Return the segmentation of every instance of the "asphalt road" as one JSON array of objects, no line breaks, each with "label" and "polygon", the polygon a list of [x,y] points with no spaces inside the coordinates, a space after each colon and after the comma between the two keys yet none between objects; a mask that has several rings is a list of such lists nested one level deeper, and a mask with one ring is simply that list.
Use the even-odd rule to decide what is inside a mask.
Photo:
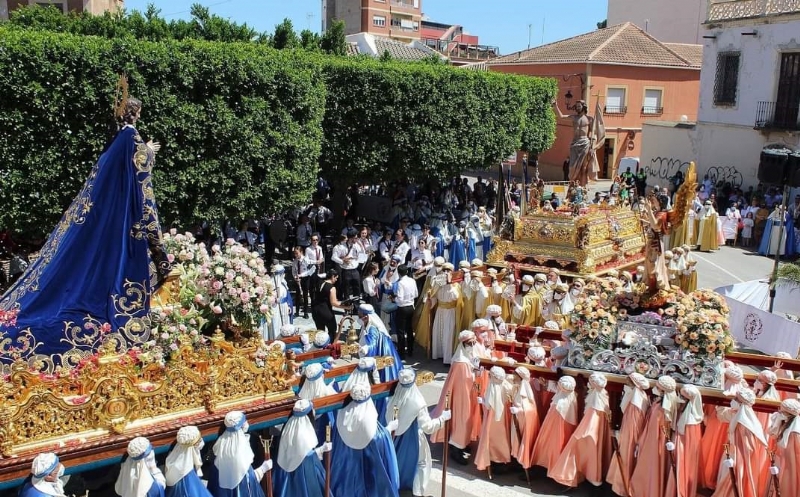
[{"label": "asphalt road", "polygon": [[[486,472],[479,472],[471,462],[467,467],[448,464],[446,497],[506,497],[529,496],[610,497],[614,495],[606,486],[598,488],[587,483],[576,489],[568,489],[546,478],[545,471],[541,468],[531,469],[532,484],[528,486],[521,470],[495,473],[494,480],[489,481]],[[693,256],[698,260],[698,286],[705,288],[713,288],[756,279],[768,278],[773,266],[772,260],[740,247],[722,247],[719,251],[711,253],[693,252]],[[426,370],[436,372],[435,381],[421,387],[422,393],[430,407],[437,403],[448,369],[439,361],[423,360],[418,352],[418,356],[407,361],[407,365],[419,370]],[[426,494],[435,497],[443,497],[441,490],[441,444],[431,445],[434,462],[434,466]],[[301,326],[314,326],[310,321],[300,319],[295,322]],[[400,496],[411,497],[410,491]]]}]

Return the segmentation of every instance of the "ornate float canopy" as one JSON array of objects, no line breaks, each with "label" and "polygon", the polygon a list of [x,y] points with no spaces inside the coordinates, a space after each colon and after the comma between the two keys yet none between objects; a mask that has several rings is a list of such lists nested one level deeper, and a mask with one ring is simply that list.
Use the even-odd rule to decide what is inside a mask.
[{"label": "ornate float canopy", "polygon": [[570,211],[539,212],[522,216],[510,215],[505,224],[509,228],[513,219],[513,230],[505,229],[494,239],[495,245],[486,260],[491,264],[514,264],[523,269],[542,271],[548,268],[558,268],[568,274],[579,275],[597,274],[616,268],[639,264],[643,259],[645,239],[641,223],[636,213],[628,207],[619,207],[591,205],[575,215]]}]

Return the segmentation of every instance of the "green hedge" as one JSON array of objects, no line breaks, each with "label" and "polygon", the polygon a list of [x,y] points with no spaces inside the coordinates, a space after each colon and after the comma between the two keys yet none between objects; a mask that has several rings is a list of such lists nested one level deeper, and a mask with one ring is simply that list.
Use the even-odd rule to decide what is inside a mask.
[{"label": "green hedge", "polygon": [[0,131],[5,143],[0,149],[0,189],[0,223],[15,230],[35,234],[47,233],[82,185],[91,167],[110,137],[115,82],[121,70],[129,75],[131,94],[143,100],[144,108],[139,128],[144,137],[160,141],[164,145],[157,159],[154,181],[162,219],[167,223],[174,221],[184,225],[199,219],[237,218],[276,212],[306,200],[313,189],[322,137],[321,125],[324,109],[325,89],[320,66],[293,52],[279,52],[253,44],[227,44],[196,41],[155,43],[111,40],[40,32],[0,29]]},{"label": "green hedge", "polygon": [[[328,90],[325,115],[323,152],[320,161],[323,172],[332,178],[389,179],[427,179],[452,177],[467,168],[483,168],[493,165],[524,145],[535,150],[544,150],[552,144],[556,121],[549,105],[557,90],[555,81],[489,72],[472,71],[443,65],[369,60],[358,61],[329,59],[324,69]],[[544,108],[540,102],[549,102]]]},{"label": "green hedge", "polygon": [[0,225],[33,235],[47,234],[71,200],[113,132],[110,126],[116,76],[124,70],[130,77],[131,93],[145,102],[140,130],[145,138],[160,141],[163,146],[156,163],[154,183],[163,223],[185,226],[197,220],[259,216],[280,211],[308,200],[318,172],[337,184],[372,180],[445,178],[468,168],[489,167],[519,148],[536,152],[549,148],[554,138],[555,119],[549,105],[556,92],[555,81],[496,73],[471,71],[443,65],[328,56],[317,52],[274,50],[260,43],[228,43],[193,40],[152,42],[76,35],[0,26],[0,132],[6,140],[0,151]]}]

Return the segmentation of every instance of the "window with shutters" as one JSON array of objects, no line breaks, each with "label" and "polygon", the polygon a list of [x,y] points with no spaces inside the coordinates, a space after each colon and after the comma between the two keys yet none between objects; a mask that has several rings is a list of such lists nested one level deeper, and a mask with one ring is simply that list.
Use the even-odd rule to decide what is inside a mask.
[{"label": "window with shutters", "polygon": [[782,53],[775,109],[775,122],[780,128],[787,129],[796,129],[800,128],[799,109],[800,111],[800,53],[796,52]]},{"label": "window with shutters", "polygon": [[714,89],[714,104],[719,105],[731,106],[736,104],[737,97],[739,69],[741,56],[740,52],[724,52],[717,55],[717,66]]},{"label": "window with shutters", "polygon": [[623,114],[627,111],[626,102],[626,87],[607,87],[606,95],[606,99],[604,111],[605,114]]},{"label": "window with shutters", "polygon": [[644,96],[642,106],[642,114],[655,115],[659,115],[663,113],[663,105],[662,101],[663,91],[661,88],[644,88]]}]

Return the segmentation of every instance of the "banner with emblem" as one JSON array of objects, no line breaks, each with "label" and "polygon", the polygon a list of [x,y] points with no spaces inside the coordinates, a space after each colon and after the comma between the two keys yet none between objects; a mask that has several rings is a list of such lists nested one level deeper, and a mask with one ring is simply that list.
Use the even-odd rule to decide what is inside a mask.
[{"label": "banner with emblem", "polygon": [[737,342],[738,347],[754,349],[767,354],[773,355],[780,351],[787,352],[793,356],[797,356],[800,351],[800,324],[785,318],[778,314],[773,314],[750,305],[726,296],[726,300],[730,309],[729,320],[731,331]]}]

